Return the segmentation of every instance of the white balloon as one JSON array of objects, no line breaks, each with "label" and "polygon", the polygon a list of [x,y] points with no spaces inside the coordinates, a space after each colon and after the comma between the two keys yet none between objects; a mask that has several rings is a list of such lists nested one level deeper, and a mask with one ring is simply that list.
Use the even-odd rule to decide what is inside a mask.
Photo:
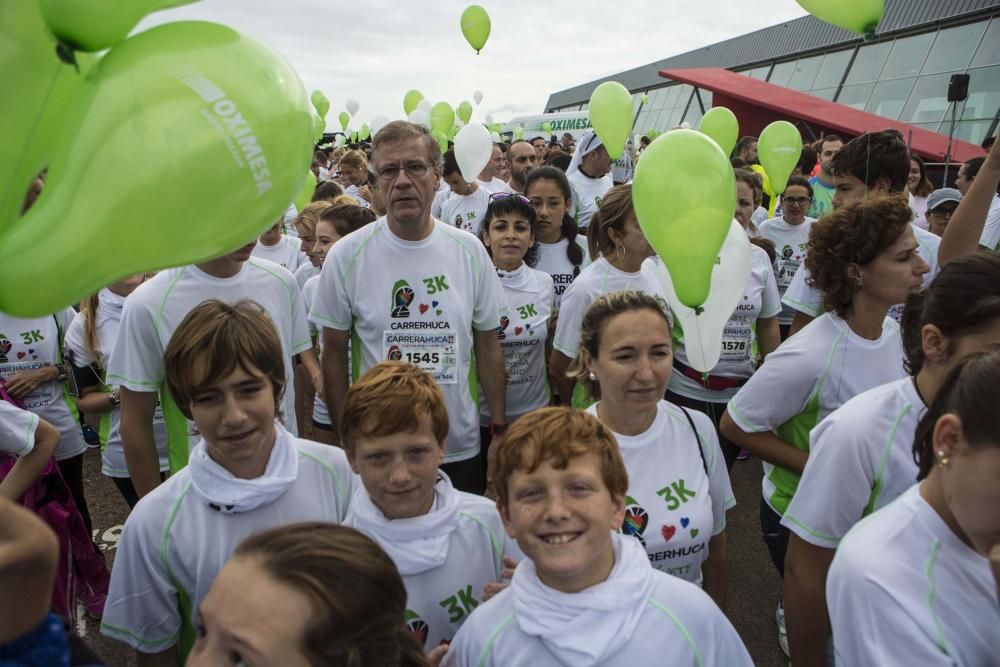
[{"label": "white balloon", "polygon": [[502,142],[502,140],[500,134],[496,132],[494,132],[490,135],[492,143],[496,143],[498,144]]},{"label": "white balloon", "polygon": [[381,129],[391,121],[387,116],[383,115],[378,115],[371,121],[370,126],[371,134],[374,135]]},{"label": "white balloon", "polygon": [[417,109],[425,111],[429,115],[433,107],[433,105],[430,101],[426,99],[422,99],[417,105]]},{"label": "white balloon", "polygon": [[474,100],[477,106],[482,103],[483,96],[483,92],[477,89],[474,93]]},{"label": "white balloon", "polygon": [[346,145],[347,139],[344,135],[341,134],[336,136],[335,142],[338,147],[342,147]]},{"label": "white balloon", "polygon": [[425,111],[418,108],[411,113],[408,117],[408,121],[414,124],[423,126],[429,129],[430,127],[430,115]]},{"label": "white balloon", "polygon": [[354,99],[349,99],[346,103],[346,108],[352,117],[356,115],[360,108],[360,105],[358,101]]},{"label": "white balloon", "polygon": [[669,272],[660,260],[655,261],[657,272],[673,313],[675,323],[679,322],[683,330],[685,350],[689,366],[701,372],[710,372],[717,364],[720,358],[724,328],[744,295],[751,274],[752,250],[746,231],[737,221],[733,220],[728,234],[720,250],[719,259],[712,272],[709,294],[699,313],[681,303],[676,295]]},{"label": "white balloon", "polygon": [[455,137],[454,142],[455,157],[465,182],[473,183],[486,166],[492,155],[493,143],[489,131],[481,124],[470,124],[461,128]]},{"label": "white balloon", "polygon": [[493,115],[491,114],[486,114],[485,117],[485,122],[488,124],[493,124],[494,120],[493,119]]}]

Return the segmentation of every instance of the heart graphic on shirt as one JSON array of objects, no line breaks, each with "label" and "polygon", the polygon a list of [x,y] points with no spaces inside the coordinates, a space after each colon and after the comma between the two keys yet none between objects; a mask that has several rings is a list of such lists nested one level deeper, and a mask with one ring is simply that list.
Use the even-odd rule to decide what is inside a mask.
[{"label": "heart graphic on shirt", "polygon": [[524,329],[520,326],[516,326],[514,331],[515,333],[515,335],[520,335]]},{"label": "heart graphic on shirt", "polygon": [[690,519],[686,517],[682,517],[680,520],[681,525],[683,528],[687,528],[690,522]]},{"label": "heart graphic on shirt", "polygon": [[692,528],[690,531],[691,538],[695,538],[699,535],[700,530],[696,528]]},{"label": "heart graphic on shirt", "polygon": [[432,307],[436,307],[435,308],[439,305],[439,302],[435,300],[436,301],[432,301]]},{"label": "heart graphic on shirt", "polygon": [[443,312],[441,309],[437,309],[435,312],[435,313],[437,316],[441,316]]},{"label": "heart graphic on shirt", "polygon": [[17,358],[19,359],[23,359],[26,355],[26,353],[22,351],[18,351],[17,354]]},{"label": "heart graphic on shirt", "polygon": [[672,525],[663,525],[661,528],[661,534],[665,541],[670,541],[676,532],[676,526]]},{"label": "heart graphic on shirt", "polygon": [[35,354],[35,350],[34,349],[30,349],[29,348],[28,353],[33,355]]},{"label": "heart graphic on shirt", "polygon": [[421,314],[425,314],[428,311],[429,307],[427,304],[419,304],[419,310]]},{"label": "heart graphic on shirt", "polygon": [[531,324],[529,323],[525,323],[525,328],[529,330],[531,329]]}]

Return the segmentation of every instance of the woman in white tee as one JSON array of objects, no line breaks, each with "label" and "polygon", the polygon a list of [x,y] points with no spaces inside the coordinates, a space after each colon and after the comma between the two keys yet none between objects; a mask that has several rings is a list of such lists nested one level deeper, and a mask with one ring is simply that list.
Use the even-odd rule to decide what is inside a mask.
[{"label": "woman in white tee", "polygon": [[872,389],[851,399],[821,422],[810,434],[810,454],[797,492],[781,521],[791,532],[786,562],[785,597],[789,623],[789,643],[794,662],[823,661],[827,626],[825,590],[826,575],[838,544],[855,523],[901,496],[916,481],[917,469],[912,453],[914,434],[928,403],[934,402],[945,375],[967,356],[1000,344],[1000,256],[974,253],[946,264],[927,290],[909,295],[903,315],[903,335],[909,372],[913,375]]},{"label": "woman in white tee", "polygon": [[[719,361],[709,372],[703,373],[689,366],[684,332],[679,322],[674,326],[674,372],[670,377],[668,398],[672,403],[708,414],[716,428],[728,402],[747,381],[757,367],[778,345],[780,340],[777,316],[781,307],[770,259],[766,251],[757,245],[751,245],[751,271],[743,295],[724,327]],[[756,174],[746,169],[736,169],[736,178],[738,204],[752,195],[752,182],[757,180]],[[727,469],[731,468],[737,457],[740,448],[721,435],[720,442]],[[745,217],[745,206],[736,209],[735,219],[749,232],[750,221]]]},{"label": "woman in white tee", "polygon": [[0,482],[0,497],[16,503],[39,477],[54,454],[59,441],[59,433],[53,426],[33,413],[18,407],[4,400],[0,400],[0,463],[5,455],[18,458]]},{"label": "woman in white tee", "polygon": [[[563,171],[545,165],[532,170],[525,180],[524,192],[534,206],[538,223],[537,227],[538,259],[535,268],[549,274],[553,279],[554,307],[557,312],[565,290],[590,263],[586,245],[586,238],[578,233],[576,223],[568,211],[572,201],[572,189]],[[556,313],[553,313],[551,329],[554,333]]]},{"label": "woman in white tee", "polygon": [[1000,384],[1000,351],[970,356],[948,375],[918,426],[913,449],[921,482],[907,490],[898,500],[862,521],[841,541],[829,572],[826,589],[837,665],[872,665],[876,664],[994,666],[1000,653],[1000,511],[1000,415],[996,408],[996,389]]},{"label": "woman in white tee", "polygon": [[[100,436],[102,451],[102,473],[112,480],[131,509],[138,501],[138,495],[129,476],[120,429],[119,388],[105,383],[109,357],[117,339],[123,305],[127,296],[145,280],[145,274],[138,274],[113,283],[85,300],[65,335],[67,357],[71,362],[80,392],[77,405],[81,412],[94,415],[101,415]],[[153,431],[159,462],[161,477],[169,470],[166,428],[161,408],[157,407],[153,421]]]},{"label": "woman in white tee", "polygon": [[593,216],[588,232],[588,244],[593,263],[584,269],[563,294],[549,365],[550,378],[562,402],[580,407],[589,405],[581,390],[574,396],[574,383],[566,377],[566,372],[578,352],[582,320],[587,308],[603,294],[626,289],[633,289],[666,299],[654,266],[646,261],[655,254],[639,227],[632,204],[631,185],[621,185],[611,189],[603,199],[600,208]]},{"label": "woman in white tee", "polygon": [[631,289],[602,296],[587,311],[583,321],[580,352],[570,374],[583,385],[589,396],[600,401],[587,409],[613,431],[628,474],[629,481],[622,532],[639,540],[654,568],[702,586],[723,610],[727,585],[726,510],[736,505],[713,423],[702,413],[681,407],[662,399],[673,370],[669,318],[658,298]]}]

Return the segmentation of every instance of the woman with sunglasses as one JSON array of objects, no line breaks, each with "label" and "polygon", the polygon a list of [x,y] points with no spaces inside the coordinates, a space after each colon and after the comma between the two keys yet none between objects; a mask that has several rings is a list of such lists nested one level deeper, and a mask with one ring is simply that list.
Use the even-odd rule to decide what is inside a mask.
[{"label": "woman with sunglasses", "polygon": [[[806,215],[812,203],[813,189],[808,180],[802,177],[794,176],[789,179],[782,197],[782,215],[762,222],[757,235],[774,243],[776,254],[773,269],[779,294],[782,298],[805,256],[808,243],[810,226],[817,220]],[[784,304],[778,318],[781,340],[785,340],[788,336],[789,329],[796,310]]]}]

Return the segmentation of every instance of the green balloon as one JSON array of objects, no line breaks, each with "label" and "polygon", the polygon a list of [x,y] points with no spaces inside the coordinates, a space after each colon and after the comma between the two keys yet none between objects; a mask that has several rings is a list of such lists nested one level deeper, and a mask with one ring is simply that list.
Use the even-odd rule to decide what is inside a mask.
[{"label": "green balloon", "polygon": [[797,0],[798,4],[815,17],[820,20],[853,32],[870,36],[874,34],[884,13],[885,0]]},{"label": "green balloon", "polygon": [[649,100],[648,94],[644,93],[640,95],[640,101],[642,104],[646,104],[650,101]]},{"label": "green balloon", "polygon": [[467,41],[478,54],[485,45],[489,37],[491,29],[491,23],[489,15],[484,8],[478,5],[470,5],[463,12],[461,16],[461,26],[462,32]]},{"label": "green balloon", "polygon": [[431,125],[431,129],[440,131],[442,134],[446,134],[454,125],[455,113],[451,106],[446,102],[439,102],[433,106],[430,115]]},{"label": "green balloon", "polygon": [[731,154],[739,138],[739,126],[738,121],[734,114],[726,107],[712,107],[702,118],[699,125],[699,130],[716,141],[727,155]]},{"label": "green balloon", "polygon": [[342,130],[346,131],[348,126],[350,122],[350,116],[348,112],[344,111],[339,114],[338,119],[341,125]]},{"label": "green balloon", "polygon": [[431,133],[432,135],[437,141],[441,151],[443,152],[448,150],[449,139],[447,135],[438,129],[434,129]]},{"label": "green balloon", "polygon": [[543,131],[548,134],[551,134],[553,129],[551,122],[547,121],[543,122],[542,127]]},{"label": "green balloon", "polygon": [[118,0],[39,0],[44,19],[52,33],[60,41],[76,50],[94,52],[109,48],[124,40],[143,17],[152,12],[191,3],[195,0],[129,0],[125,3]]},{"label": "green balloon", "polygon": [[633,109],[631,97],[627,89],[619,82],[609,81],[601,84],[594,90],[589,102],[588,113],[591,124],[612,159],[616,160],[622,156],[633,124]]},{"label": "green balloon", "polygon": [[314,90],[311,95],[311,101],[319,116],[325,119],[330,107],[330,102],[321,90]]},{"label": "green balloon", "polygon": [[498,123],[493,123],[489,125],[488,124],[488,128],[492,134],[494,132],[499,133],[502,129],[502,124]]},{"label": "green balloon", "polygon": [[417,107],[424,97],[420,91],[414,89],[407,92],[404,97],[403,105],[406,116],[409,116]]},{"label": "green balloon", "polygon": [[453,142],[458,133],[462,129],[455,124],[447,134],[448,140]]},{"label": "green balloon", "polygon": [[358,135],[360,140],[364,141],[368,139],[371,135],[370,129],[369,125],[365,122],[360,129]]},{"label": "green balloon", "polygon": [[706,301],[710,289],[712,269],[730,228],[736,201],[736,190],[734,173],[727,156],[715,142],[702,133],[692,130],[675,130],[662,135],[646,148],[636,166],[632,190],[635,212],[642,231],[669,271],[679,300],[688,307],[697,308]]},{"label": "green balloon", "polygon": [[[122,276],[201,261],[220,256],[248,242],[276,220],[294,198],[312,158],[314,116],[305,90],[292,67],[267,47],[224,26],[205,22],[176,22],[158,26],[124,41],[105,55],[68,110],[65,126],[56,140],[45,189],[32,210],[0,235],[0,311],[23,317],[42,316],[76,302]],[[156,173],[149,172],[150,156],[155,156]],[[59,242],[38,243],[41,238]]]},{"label": "green balloon", "polygon": [[326,123],[324,119],[317,115],[313,115],[313,132],[316,143],[323,139],[322,138],[326,127]]},{"label": "green balloon", "polygon": [[298,211],[300,212],[311,203],[311,200],[317,185],[317,179],[310,168],[303,177],[302,183],[295,198],[294,203]]},{"label": "green balloon", "polygon": [[784,191],[788,179],[798,162],[802,149],[802,140],[799,130],[793,125],[786,121],[776,121],[765,127],[758,139],[758,159],[766,172],[773,192],[780,193]]},{"label": "green balloon", "polygon": [[[20,214],[23,200],[32,182],[50,159],[66,116],[74,106],[73,97],[84,87],[84,77],[72,66],[61,62],[56,53],[56,42],[45,26],[37,0],[0,1],[0,89],[6,101],[0,116],[0,235]],[[77,54],[82,73],[95,57],[83,54]]]},{"label": "green balloon", "polygon": [[513,139],[518,140],[523,139],[524,131],[523,127],[517,126],[513,131]]},{"label": "green balloon", "polygon": [[466,124],[470,122],[473,112],[473,107],[471,103],[467,101],[461,102],[456,110],[456,115]]}]

